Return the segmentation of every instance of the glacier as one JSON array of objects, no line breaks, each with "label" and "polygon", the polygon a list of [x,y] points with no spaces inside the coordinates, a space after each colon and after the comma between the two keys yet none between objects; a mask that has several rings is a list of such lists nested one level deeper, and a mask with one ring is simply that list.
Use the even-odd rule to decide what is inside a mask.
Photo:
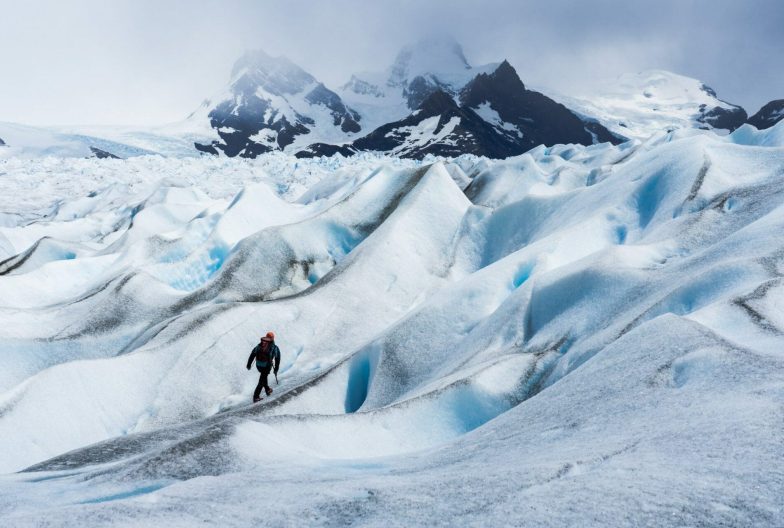
[{"label": "glacier", "polygon": [[[64,158],[0,158],[0,518],[6,526],[142,526],[359,525],[363,526],[780,525],[784,522],[783,412],[784,408],[784,237],[784,122],[760,132],[747,124],[727,136],[696,129],[674,130],[617,145],[544,145],[503,161],[471,156],[406,160],[384,155],[301,159],[275,152],[253,159],[136,157],[125,160]],[[275,330],[282,355],[280,382],[269,399],[249,404],[256,378],[244,369],[248,352],[266,330]]]}]

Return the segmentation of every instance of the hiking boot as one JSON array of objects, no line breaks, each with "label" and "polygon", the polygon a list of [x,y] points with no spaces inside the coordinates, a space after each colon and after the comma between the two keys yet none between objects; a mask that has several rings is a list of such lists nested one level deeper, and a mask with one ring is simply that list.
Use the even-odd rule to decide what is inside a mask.
[{"label": "hiking boot", "polygon": [[262,398],[258,397],[254,397],[253,399],[253,403],[256,403],[262,400]]},{"label": "hiking boot", "polygon": [[273,390],[272,388],[268,387],[266,387],[265,390],[266,395],[268,396],[272,394]]}]

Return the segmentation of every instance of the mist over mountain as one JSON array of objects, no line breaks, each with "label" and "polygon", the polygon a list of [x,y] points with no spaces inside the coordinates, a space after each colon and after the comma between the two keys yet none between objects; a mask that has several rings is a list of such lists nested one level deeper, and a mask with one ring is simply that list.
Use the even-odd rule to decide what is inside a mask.
[{"label": "mist over mountain", "polygon": [[[451,0],[368,2],[341,0],[324,3],[307,0],[273,3],[250,0],[225,0],[223,9],[216,9],[212,0],[191,0],[189,10],[148,0],[115,0],[111,6],[99,0],[70,0],[68,4],[52,0],[40,0],[7,4],[0,25],[0,50],[21,50],[25,53],[5,53],[2,60],[4,87],[0,105],[0,120],[37,126],[116,125],[147,127],[178,121],[191,112],[204,98],[219,91],[229,78],[232,65],[245,50],[262,49],[272,56],[286,56],[336,92],[356,72],[381,71],[391,64],[403,45],[449,32],[462,44],[468,64],[479,65],[508,59],[527,86],[548,94],[550,90],[576,96],[590,91],[595,80],[613,79],[625,73],[659,69],[697,78],[714,88],[722,98],[754,113],[770,100],[781,98],[784,73],[774,66],[784,42],[781,32],[784,10],[777,0],[754,0],[754,8],[728,0],[663,0],[657,3],[634,2],[621,5],[610,1],[576,3],[566,0],[511,2],[503,0]],[[738,47],[723,42],[743,42]]]}]

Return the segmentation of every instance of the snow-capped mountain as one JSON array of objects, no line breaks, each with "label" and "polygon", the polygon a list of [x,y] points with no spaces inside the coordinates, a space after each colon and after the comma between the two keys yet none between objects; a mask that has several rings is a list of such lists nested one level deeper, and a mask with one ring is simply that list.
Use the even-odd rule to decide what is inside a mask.
[{"label": "snow-capped mountain", "polygon": [[765,105],[755,114],[749,118],[747,122],[760,130],[770,128],[780,121],[784,120],[784,99],[780,99],[769,102]]},{"label": "snow-capped mountain", "polygon": [[358,73],[354,74],[349,81],[338,90],[344,100],[358,110],[371,129],[402,119],[421,105],[428,96],[439,89],[454,97],[469,82],[479,74],[491,72],[498,67],[497,62],[477,67],[470,65],[465,56],[461,45],[451,37],[441,36],[421,40],[402,48],[391,65],[383,71]]},{"label": "snow-capped mountain", "polygon": [[505,60],[488,73],[479,73],[453,94],[438,88],[433,89],[415,111],[404,118],[381,126],[369,134],[348,145],[337,147],[322,144],[312,145],[298,156],[328,155],[337,152],[346,155],[356,151],[374,151],[385,152],[398,156],[420,159],[429,154],[444,156],[458,156],[462,154],[472,154],[496,158],[503,158],[520,154],[537,146],[573,143],[587,145],[600,142],[618,143],[622,140],[596,122],[581,119],[565,107],[540,93],[526,89],[513,67]]},{"label": "snow-capped mountain", "polygon": [[[499,161],[465,155],[452,161],[428,163],[361,153],[349,159],[298,160],[282,152],[254,159],[137,157],[130,159],[2,159],[0,185],[0,472],[0,514],[3,526],[286,526],[296,524],[335,526],[781,526],[782,517],[781,414],[784,382],[783,241],[784,225],[784,122],[762,132],[748,125],[723,138],[709,131],[683,129],[622,145],[557,145]],[[274,393],[257,405],[248,402],[259,375],[245,370],[249,351],[265,331],[274,329],[283,357]],[[424,102],[454,113],[450,95],[438,91]]]},{"label": "snow-capped mountain", "polygon": [[[747,121],[744,109],[718,99],[716,93],[700,81],[663,71],[649,71],[621,77],[589,97],[556,96],[555,100],[526,86],[508,61],[475,67],[469,63],[460,45],[452,38],[434,38],[402,48],[391,66],[380,72],[356,74],[336,92],[284,57],[272,57],[261,51],[246,52],[234,65],[228,90],[206,101],[183,122],[146,129],[115,127],[61,127],[50,130],[32,128],[9,124],[0,133],[8,147],[0,155],[114,156],[121,157],[149,154],[183,157],[204,153],[252,158],[277,149],[302,157],[344,155],[371,150],[420,159],[428,154],[448,156],[471,154],[499,158],[520,154],[539,145],[615,143],[631,138],[643,140],[663,131],[684,128],[701,128],[727,133]],[[766,128],[784,116],[784,103],[773,100],[748,121]]]},{"label": "snow-capped mountain", "polygon": [[516,141],[508,136],[507,131],[495,127],[469,108],[458,106],[452,97],[444,91],[436,90],[423,101],[417,110],[404,119],[384,125],[366,136],[352,143],[353,149],[386,152],[396,156],[420,159],[429,154],[451,157],[455,157],[464,153],[482,155],[494,158],[507,157],[516,147]]},{"label": "snow-capped mountain", "polygon": [[229,156],[253,157],[273,150],[294,149],[315,142],[339,143],[350,139],[361,130],[359,114],[345,105],[337,94],[327,88],[307,72],[284,57],[272,57],[260,50],[245,53],[235,64],[228,92],[205,102],[189,119],[196,120],[207,118],[221,138],[208,144],[196,144],[198,150],[215,154],[220,151]]},{"label": "snow-capped mountain", "polygon": [[625,74],[615,80],[606,82],[590,94],[579,97],[557,95],[569,108],[582,115],[595,119],[613,133],[630,138],[646,139],[661,131],[684,128],[708,129],[723,133],[735,130],[747,120],[745,109],[719,99],[715,91],[698,80],[661,70],[648,70],[634,74]]},{"label": "snow-capped mountain", "polygon": [[459,98],[462,105],[474,110],[501,133],[516,141],[520,153],[541,144],[548,145],[573,143],[586,145],[602,142],[619,142],[621,138],[614,135],[598,123],[588,120],[584,121],[564,106],[538,92],[527,89],[513,68],[507,61],[503,61],[492,73],[479,74],[460,91]]}]

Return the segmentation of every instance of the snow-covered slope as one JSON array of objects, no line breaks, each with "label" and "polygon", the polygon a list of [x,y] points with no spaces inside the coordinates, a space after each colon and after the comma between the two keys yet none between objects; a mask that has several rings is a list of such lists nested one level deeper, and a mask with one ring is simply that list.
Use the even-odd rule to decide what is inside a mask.
[{"label": "snow-covered slope", "polygon": [[182,121],[156,126],[141,127],[137,126],[63,126],[52,129],[57,133],[70,135],[85,136],[123,145],[140,151],[145,154],[158,154],[162,156],[182,158],[187,157],[199,157],[202,153],[194,147],[194,143],[207,144],[220,139],[219,135],[210,125],[209,119],[205,118],[203,114],[199,118],[199,110]]},{"label": "snow-covered slope", "polygon": [[417,110],[404,119],[381,126],[366,136],[357,140],[351,144],[350,149],[386,152],[398,156],[420,159],[428,155],[457,156],[464,154],[479,154],[497,158],[507,157],[514,149],[515,142],[507,138],[505,134],[499,134],[497,130],[472,110],[459,107],[449,94],[439,90],[427,97]]},{"label": "snow-covered slope", "polygon": [[361,130],[359,114],[344,105],[339,96],[302,69],[284,57],[272,57],[260,50],[246,52],[234,65],[231,82],[228,91],[205,102],[188,120],[208,122],[221,138],[208,144],[196,143],[200,151],[216,154],[219,150],[230,156],[254,157],[265,152],[285,149],[293,151],[314,142],[341,143],[351,139],[353,135]]},{"label": "snow-covered slope", "polygon": [[661,70],[649,70],[634,74],[625,74],[615,80],[606,82],[592,93],[577,97],[568,97],[560,94],[555,97],[577,113],[597,120],[612,132],[629,138],[646,139],[658,132],[683,128],[697,128],[728,132],[736,129],[746,121],[746,112],[740,107],[721,100],[712,89],[698,80]]},{"label": "snow-covered slope", "polygon": [[[0,263],[0,363],[0,466],[4,471],[29,470],[0,478],[0,515],[7,526],[264,525],[586,525],[780,525],[784,519],[781,411],[784,398],[782,239],[784,224],[784,123],[762,132],[746,126],[726,138],[700,130],[682,130],[620,145],[540,147],[500,162],[468,156],[447,162],[424,163],[366,156],[345,160],[297,160],[279,154],[252,160],[139,158],[127,161],[69,160],[52,170],[41,170],[42,161],[2,160],[3,186],[29,203],[4,202],[0,246],[11,254]],[[283,355],[279,386],[262,404],[246,405],[256,381],[244,366],[252,344],[268,329],[275,330]],[[128,166],[109,187],[99,177],[118,164]],[[158,182],[139,169],[144,163],[151,173],[181,177]],[[53,203],[53,193],[61,185],[70,191]]]},{"label": "snow-covered slope", "polygon": [[12,123],[0,122],[0,137],[2,141],[0,145],[0,158],[37,158],[49,156],[56,157],[103,157],[129,157],[153,154],[156,152],[117,141],[113,141],[105,138],[87,134],[76,133],[72,131],[61,131]]}]

